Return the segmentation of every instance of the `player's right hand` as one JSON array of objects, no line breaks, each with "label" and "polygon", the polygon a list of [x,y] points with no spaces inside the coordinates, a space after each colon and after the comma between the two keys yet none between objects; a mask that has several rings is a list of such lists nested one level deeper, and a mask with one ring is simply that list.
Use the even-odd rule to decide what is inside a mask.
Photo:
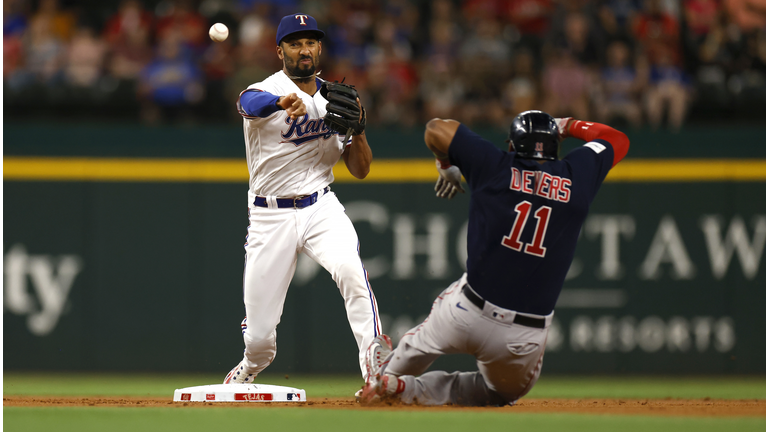
[{"label": "player's right hand", "polygon": [[461,178],[462,174],[457,166],[451,166],[446,169],[438,168],[440,176],[437,181],[435,186],[436,196],[442,198],[449,199],[453,198],[456,194],[458,192],[464,193],[465,192],[461,185]]},{"label": "player's right hand", "polygon": [[574,118],[570,117],[564,118],[556,118],[554,119],[558,127],[559,136],[560,140],[569,137],[568,129],[569,123]]},{"label": "player's right hand", "polygon": [[279,99],[278,104],[285,109],[286,113],[290,118],[294,120],[307,114],[307,110],[305,105],[302,99],[295,93],[290,94]]}]

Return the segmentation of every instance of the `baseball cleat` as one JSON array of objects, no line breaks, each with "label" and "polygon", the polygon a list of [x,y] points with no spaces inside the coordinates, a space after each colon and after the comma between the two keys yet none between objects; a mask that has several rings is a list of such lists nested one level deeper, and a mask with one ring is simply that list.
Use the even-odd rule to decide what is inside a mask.
[{"label": "baseball cleat", "polygon": [[386,398],[402,393],[405,389],[405,382],[397,376],[386,373],[382,376],[378,377],[370,377],[364,388],[362,389],[361,400],[360,398],[361,403],[367,403]]},{"label": "baseball cleat", "polygon": [[253,383],[257,375],[258,374],[249,374],[245,373],[243,362],[242,361],[230,371],[225,378],[223,384],[246,384]]},{"label": "baseball cleat", "polygon": [[366,384],[372,377],[376,377],[380,374],[382,367],[387,363],[385,361],[392,351],[393,347],[392,346],[391,338],[385,334],[381,334],[375,338],[366,351],[366,366],[368,378],[366,380]]},{"label": "baseball cleat", "polygon": [[363,389],[359,389],[355,394],[355,402],[359,403],[361,401]]}]

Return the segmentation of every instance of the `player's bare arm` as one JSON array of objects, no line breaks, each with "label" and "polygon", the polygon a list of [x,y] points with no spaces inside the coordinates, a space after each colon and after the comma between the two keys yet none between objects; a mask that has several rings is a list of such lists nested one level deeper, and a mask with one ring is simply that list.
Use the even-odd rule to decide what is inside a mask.
[{"label": "player's bare arm", "polygon": [[[370,165],[372,161],[372,152],[369,145],[364,131],[358,135],[353,135],[351,145],[347,146],[342,155],[344,161],[347,168],[353,176],[359,179],[364,179],[370,171]],[[360,114],[359,121],[363,122],[363,108],[358,97],[357,102],[360,109]]]},{"label": "player's bare arm", "polygon": [[445,120],[436,118],[428,121],[425,132],[425,142],[427,146],[433,153],[436,159],[436,165],[439,175],[438,179],[435,186],[436,196],[441,198],[450,199],[458,192],[464,193],[465,192],[461,185],[461,173],[458,168],[450,164],[448,152],[451,143],[460,123],[457,121],[449,119]]},{"label": "player's bare arm", "polygon": [[427,146],[433,153],[438,160],[448,160],[448,150],[451,142],[460,124],[458,121],[450,119],[442,119],[436,118],[429,121],[426,126],[425,135],[424,139]]},{"label": "player's bare arm", "polygon": [[355,178],[364,179],[370,171],[370,167],[372,160],[372,152],[366,138],[365,133],[353,136],[351,145],[346,148],[342,155],[343,159],[348,170]]}]

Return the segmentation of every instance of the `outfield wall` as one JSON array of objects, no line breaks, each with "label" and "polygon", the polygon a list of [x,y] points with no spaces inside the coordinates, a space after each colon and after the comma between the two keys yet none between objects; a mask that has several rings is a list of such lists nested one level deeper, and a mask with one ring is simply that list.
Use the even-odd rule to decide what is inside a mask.
[{"label": "outfield wall", "polygon": [[[49,141],[30,141],[25,148],[13,134],[4,159],[4,369],[226,371],[237,362],[243,346],[239,326],[244,314],[241,293],[246,211],[247,175],[243,159],[222,157],[192,158],[137,160],[153,152],[88,156],[68,145],[51,152]],[[653,144],[633,136],[631,155],[611,173],[591,208],[556,312],[545,362],[545,372],[586,373],[765,373],[765,150],[743,151],[742,159],[633,159],[632,150]],[[468,195],[449,201],[434,198],[432,162],[428,159],[376,159],[369,180],[354,181],[341,169],[333,187],[355,224],[361,240],[361,253],[379,304],[384,329],[396,339],[426,315],[436,294],[463,273]],[[327,272],[302,255],[278,331],[278,354],[271,372],[355,372],[356,349],[339,294]],[[473,368],[469,357],[438,361],[438,367]],[[402,139],[416,141],[417,131]],[[370,138],[376,154],[376,134]],[[173,154],[165,147],[157,153]],[[88,144],[93,135],[81,137]]]}]

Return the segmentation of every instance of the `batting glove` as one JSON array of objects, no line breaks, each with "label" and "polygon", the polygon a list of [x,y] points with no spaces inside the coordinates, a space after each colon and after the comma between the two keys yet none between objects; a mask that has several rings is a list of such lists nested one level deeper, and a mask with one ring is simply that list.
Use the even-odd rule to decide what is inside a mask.
[{"label": "batting glove", "polygon": [[449,165],[445,168],[441,168],[441,161],[436,161],[437,169],[440,175],[435,186],[436,196],[441,198],[450,199],[454,197],[457,192],[465,193],[465,192],[461,185],[461,179],[462,175],[459,168],[455,166]]},{"label": "batting glove", "polygon": [[558,127],[559,137],[561,140],[570,136],[567,129],[569,121],[573,119],[572,117],[568,117],[564,118],[557,118],[553,119],[556,121]]}]

